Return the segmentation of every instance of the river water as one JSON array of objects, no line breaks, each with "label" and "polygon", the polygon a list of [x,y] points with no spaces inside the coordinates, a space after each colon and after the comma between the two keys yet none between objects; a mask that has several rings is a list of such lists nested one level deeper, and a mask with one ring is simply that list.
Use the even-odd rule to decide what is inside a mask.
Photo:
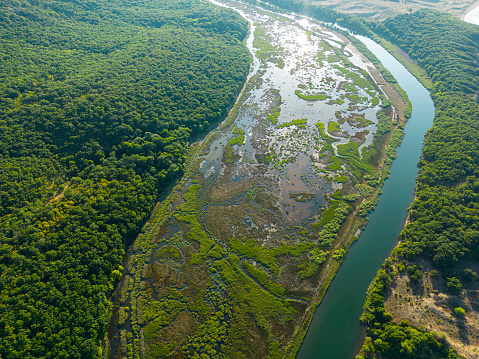
[{"label": "river water", "polygon": [[412,115],[406,127],[403,142],[397,153],[397,158],[392,165],[390,177],[386,181],[376,209],[370,216],[370,221],[356,244],[351,247],[346,258],[322,301],[316,311],[297,358],[313,358],[342,359],[353,358],[358,352],[364,339],[364,329],[359,322],[368,287],[381,265],[397,243],[398,236],[404,225],[409,204],[413,201],[416,175],[418,171],[417,166],[422,150],[424,134],[432,126],[435,110],[429,92],[399,62],[378,44],[367,38],[359,37],[395,77],[400,85],[406,92],[412,103]]}]

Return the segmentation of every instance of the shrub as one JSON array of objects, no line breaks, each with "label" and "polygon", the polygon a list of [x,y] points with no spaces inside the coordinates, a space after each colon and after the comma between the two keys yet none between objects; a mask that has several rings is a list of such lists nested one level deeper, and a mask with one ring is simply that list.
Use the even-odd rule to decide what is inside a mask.
[{"label": "shrub", "polygon": [[452,278],[448,278],[447,281],[446,286],[447,290],[453,294],[459,294],[462,288],[462,285],[458,279],[454,277],[450,277]]},{"label": "shrub", "polygon": [[454,310],[454,313],[459,317],[464,317],[465,313],[466,313],[464,308],[460,307],[456,307]]},{"label": "shrub", "polygon": [[461,277],[464,282],[470,282],[476,279],[477,275],[477,273],[472,271],[471,269],[467,268],[462,272]]}]

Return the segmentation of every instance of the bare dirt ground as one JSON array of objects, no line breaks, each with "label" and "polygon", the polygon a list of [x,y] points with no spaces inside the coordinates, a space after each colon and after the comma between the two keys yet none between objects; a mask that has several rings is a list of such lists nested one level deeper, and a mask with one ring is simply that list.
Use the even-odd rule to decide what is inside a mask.
[{"label": "bare dirt ground", "polygon": [[417,10],[422,8],[433,9],[449,13],[460,18],[475,1],[473,0],[441,0],[435,1],[413,0],[400,0],[399,2],[376,0],[333,0],[317,1],[313,0],[308,2],[320,5],[325,6],[344,13],[353,14],[375,20],[382,20],[390,16]]},{"label": "bare dirt ground", "polygon": [[[469,283],[463,283],[464,287],[459,295],[453,295],[445,291],[445,280],[440,276],[434,277],[430,273],[434,269],[430,263],[424,260],[419,260],[415,265],[422,267],[423,277],[419,282],[415,283],[403,272],[399,272],[386,296],[385,309],[393,315],[393,321],[400,323],[402,319],[407,319],[411,325],[418,328],[422,327],[429,332],[434,331],[440,337],[444,338],[458,353],[466,358],[479,358],[479,316],[478,312],[479,306],[479,282],[475,280]],[[475,263],[463,263],[457,272],[461,272],[465,267],[470,268],[474,271],[479,270],[479,265]],[[466,313],[464,317],[457,316],[453,310],[458,307],[465,309]]]}]

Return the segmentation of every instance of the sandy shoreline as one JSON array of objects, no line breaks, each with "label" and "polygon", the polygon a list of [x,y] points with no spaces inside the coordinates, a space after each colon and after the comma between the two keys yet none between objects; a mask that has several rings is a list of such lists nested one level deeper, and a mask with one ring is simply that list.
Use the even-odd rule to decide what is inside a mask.
[{"label": "sandy shoreline", "polygon": [[479,7],[479,0],[469,6],[466,11],[460,18],[461,20],[465,21],[466,17],[474,10]]}]

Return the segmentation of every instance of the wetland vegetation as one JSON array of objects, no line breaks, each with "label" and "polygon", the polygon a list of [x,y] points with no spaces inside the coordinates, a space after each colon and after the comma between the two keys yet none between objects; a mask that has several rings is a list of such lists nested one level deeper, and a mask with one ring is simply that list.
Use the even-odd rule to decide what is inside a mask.
[{"label": "wetland vegetation", "polygon": [[377,203],[376,199],[400,141],[405,118],[395,107],[404,108],[408,103],[388,101],[369,72],[366,60],[355,59],[361,67],[354,66],[350,59],[354,47],[348,40],[318,25],[279,16],[262,9],[226,1],[251,22],[252,34],[247,43],[254,56],[253,69],[243,92],[226,122],[204,140],[193,145],[189,151],[186,174],[165,200],[160,203],[128,254],[124,279],[114,296],[115,314],[110,340],[111,356],[146,357],[171,356],[227,358],[246,357],[294,357],[310,321],[312,310],[321,298],[359,228],[367,224],[367,215]]}]

